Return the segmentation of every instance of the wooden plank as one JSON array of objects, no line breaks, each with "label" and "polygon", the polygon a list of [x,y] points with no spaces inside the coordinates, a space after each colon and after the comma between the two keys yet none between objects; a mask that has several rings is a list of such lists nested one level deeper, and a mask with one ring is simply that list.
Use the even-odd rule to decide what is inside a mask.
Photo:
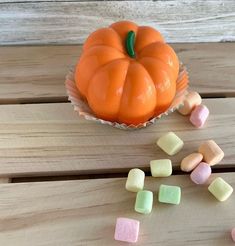
[{"label": "wooden plank", "polygon": [[[44,2],[74,2],[74,0],[0,0],[0,4],[3,3],[27,3]],[[77,2],[91,2],[95,0],[93,0],[77,0]],[[154,1],[152,0],[127,0],[130,1],[136,1],[134,2],[141,1]],[[112,0],[98,0],[101,1],[114,1]],[[125,0],[118,0],[121,1],[127,1]],[[160,1],[158,0],[153,0],[156,1]],[[163,0],[159,0],[161,1]]]},{"label": "wooden plank", "polygon": [[39,102],[46,102],[62,100],[67,101],[64,83],[66,74],[69,70],[69,67],[76,62],[77,57],[80,55],[81,47],[71,46],[67,46],[63,47],[59,46],[49,46],[43,47],[1,47],[0,50],[1,57],[0,64],[0,103]]},{"label": "wooden plank", "polygon": [[124,19],[133,20],[140,24],[153,26],[162,32],[168,42],[208,42],[231,41],[235,41],[235,2],[230,0],[218,0],[206,1],[202,0],[196,1],[183,1],[174,0],[170,1],[119,1],[59,2],[50,1],[44,2],[37,2],[1,3],[0,10],[1,35],[0,38],[0,44],[4,45],[9,44],[69,44],[75,44],[82,43],[90,32],[101,27],[107,26],[113,22]]},{"label": "wooden plank", "polygon": [[[1,60],[0,61],[0,103],[39,102],[46,102],[67,101],[64,84],[65,76],[68,71],[70,66],[75,64],[81,52],[81,46],[41,46],[37,47],[0,47]],[[185,63],[189,70],[191,86],[194,90],[199,91],[202,95],[211,96],[235,96],[235,86],[234,79],[235,75],[234,66],[234,52],[230,52],[235,49],[235,43],[204,43],[202,44],[174,44],[173,46],[176,50],[181,60]]]},{"label": "wooden plank", "polygon": [[[0,0],[0,4],[3,3],[28,3],[43,2],[74,2],[74,0]],[[94,0],[77,0],[77,2],[87,2],[92,1]],[[101,1],[113,1],[111,0],[98,0]],[[153,1],[151,0],[144,0],[147,1]],[[135,0],[138,1],[143,1],[141,0]],[[124,0],[119,0],[122,1],[126,1]],[[131,1],[133,0],[129,0]]]},{"label": "wooden plank", "polygon": [[[207,190],[207,186],[197,186],[192,183],[188,176],[172,176],[168,178],[160,179],[146,178],[145,188],[154,191],[154,205],[151,215],[142,215],[134,212],[135,193],[127,192],[124,187],[126,179],[106,179],[75,181],[10,184],[0,185],[0,244],[6,246],[32,246],[45,245],[49,246],[60,245],[125,245],[113,239],[116,217],[122,217],[134,218],[140,221],[140,233],[137,245],[158,245],[165,246],[174,245],[214,245],[233,245],[230,235],[230,231],[234,226],[235,215],[234,211],[235,203],[235,193],[225,203],[219,203]],[[176,206],[158,203],[156,193],[161,183],[182,186],[182,199],[180,205]],[[235,188],[235,173],[213,175],[222,177]]]},{"label": "wooden plank", "polygon": [[225,157],[219,165],[214,167],[234,167],[235,159],[235,139],[234,141],[235,129],[234,125],[235,119],[235,98],[229,98],[227,99],[210,99],[204,100],[210,111],[210,117],[206,127],[200,130],[193,127],[188,121],[188,117],[184,117],[175,112],[168,117],[163,118],[156,124],[141,130],[133,131],[125,131],[91,122],[78,117],[69,103],[61,104],[5,105],[0,106],[0,175],[10,177],[36,175],[53,175],[103,173],[125,172],[131,168],[140,167],[149,171],[149,161],[152,159],[169,158],[155,145],[155,141],[163,134],[169,131],[175,131],[185,142],[184,149],[178,154],[171,158],[175,167],[178,167],[181,160],[186,155],[197,150],[200,143],[209,139],[214,139],[221,147],[225,153]]}]

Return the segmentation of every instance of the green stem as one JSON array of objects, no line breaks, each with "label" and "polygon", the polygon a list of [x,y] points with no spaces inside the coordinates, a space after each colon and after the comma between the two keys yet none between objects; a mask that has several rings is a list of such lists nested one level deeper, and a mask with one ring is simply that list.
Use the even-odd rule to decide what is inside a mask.
[{"label": "green stem", "polygon": [[127,35],[126,42],[126,48],[128,55],[132,58],[136,57],[135,56],[134,46],[135,40],[135,32],[133,31],[129,31]]}]

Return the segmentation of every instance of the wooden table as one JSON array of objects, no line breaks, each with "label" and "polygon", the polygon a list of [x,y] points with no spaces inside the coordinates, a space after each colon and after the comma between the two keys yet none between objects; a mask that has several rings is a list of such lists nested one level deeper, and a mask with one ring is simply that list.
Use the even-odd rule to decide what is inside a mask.
[{"label": "wooden table", "polygon": [[[196,186],[190,181],[189,176],[180,172],[179,165],[183,157],[197,150],[200,143],[208,139],[214,139],[225,152],[225,157],[219,165],[213,167],[212,179],[221,176],[235,188],[235,69],[235,43],[227,41],[235,41],[235,2],[227,0],[201,1],[111,1],[76,1],[0,0],[0,148],[0,245],[35,246],[126,245],[113,240],[116,217],[124,216],[140,220],[141,225],[138,245],[234,245],[230,237],[230,231],[235,225],[235,193],[227,202],[219,203],[207,192],[207,186]],[[67,98],[64,86],[64,79],[69,67],[75,63],[81,52],[81,45],[88,34],[99,27],[105,26],[118,19],[130,19],[142,24],[149,24],[159,29],[176,50],[180,58],[188,66],[191,88],[199,92],[210,111],[210,116],[205,128],[198,130],[190,124],[188,118],[175,113],[162,119],[156,124],[137,131],[124,131],[87,121],[77,116]],[[173,131],[185,141],[185,146],[180,153],[172,157],[174,171],[171,177],[163,179],[146,178],[145,188],[154,191],[154,205],[152,213],[146,216],[133,212],[135,194],[127,192],[124,188],[128,170],[136,166],[146,171],[149,177],[149,160],[168,157],[155,144],[156,139],[167,131]],[[182,186],[182,203],[178,206],[167,206],[157,202],[157,190],[161,183]]]}]

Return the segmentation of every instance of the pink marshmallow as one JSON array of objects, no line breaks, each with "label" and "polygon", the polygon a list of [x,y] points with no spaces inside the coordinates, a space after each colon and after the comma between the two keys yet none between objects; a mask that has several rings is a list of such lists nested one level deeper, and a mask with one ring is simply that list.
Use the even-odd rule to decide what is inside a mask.
[{"label": "pink marshmallow", "polygon": [[128,243],[133,243],[137,242],[138,238],[139,230],[139,221],[133,219],[125,218],[117,218],[115,232],[114,239],[119,241],[130,242]]},{"label": "pink marshmallow", "polygon": [[210,165],[204,162],[201,162],[193,171],[190,176],[191,179],[194,183],[199,184],[203,184],[207,181],[211,174],[211,167],[209,166]]},{"label": "pink marshmallow", "polygon": [[207,107],[204,105],[199,105],[197,106],[196,106],[194,110],[192,112],[190,118],[191,123],[198,128],[202,127],[205,123],[209,115],[209,111]]},{"label": "pink marshmallow", "polygon": [[233,228],[231,232],[231,235],[234,242],[235,242],[235,228]]}]

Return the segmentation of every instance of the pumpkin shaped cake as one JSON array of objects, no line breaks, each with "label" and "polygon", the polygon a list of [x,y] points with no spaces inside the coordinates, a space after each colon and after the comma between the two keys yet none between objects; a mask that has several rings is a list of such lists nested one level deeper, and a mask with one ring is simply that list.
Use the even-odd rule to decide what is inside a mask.
[{"label": "pumpkin shaped cake", "polygon": [[171,47],[165,43],[161,34],[156,30],[150,27],[144,26],[139,26],[132,22],[126,21],[121,21],[113,24],[109,27],[99,29],[91,34],[84,43],[83,50],[80,58],[76,67],[75,76],[76,85],[80,93],[87,101],[90,107],[97,117],[106,120],[114,122],[137,125],[143,123],[167,110],[175,96],[176,90],[176,82],[179,71],[179,63],[177,55]]}]

